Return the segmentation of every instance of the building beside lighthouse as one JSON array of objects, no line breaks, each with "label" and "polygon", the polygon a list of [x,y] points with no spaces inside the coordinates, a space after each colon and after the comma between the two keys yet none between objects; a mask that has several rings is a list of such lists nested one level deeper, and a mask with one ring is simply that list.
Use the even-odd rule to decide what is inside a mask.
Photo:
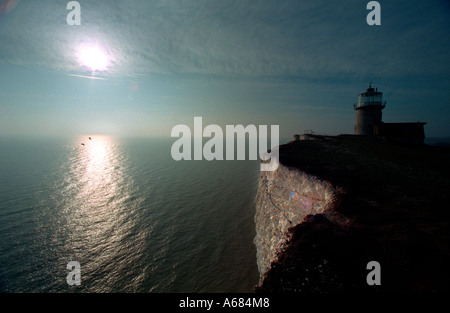
[{"label": "building beside lighthouse", "polygon": [[[376,88],[373,88],[371,82],[365,92],[358,94],[357,101],[353,106],[356,112],[356,116],[354,130],[354,134],[342,134],[337,137],[353,138],[357,139],[380,140],[392,143],[393,142],[413,144],[424,144],[425,136],[424,126],[427,122],[410,122],[386,123],[382,121],[382,112],[386,105],[386,101],[383,100],[383,93]],[[293,141],[314,140],[332,140],[334,136],[327,136],[316,134],[311,130],[305,131],[302,135],[295,134]]]},{"label": "building beside lighthouse", "polygon": [[382,110],[386,107],[386,103],[383,99],[383,93],[376,88],[374,89],[370,84],[366,91],[358,95],[358,102],[354,106],[356,114],[354,133],[355,135],[366,136],[379,136],[383,137],[390,142],[399,142],[423,144],[425,137],[424,126],[426,122],[389,123],[384,123],[382,120]]}]

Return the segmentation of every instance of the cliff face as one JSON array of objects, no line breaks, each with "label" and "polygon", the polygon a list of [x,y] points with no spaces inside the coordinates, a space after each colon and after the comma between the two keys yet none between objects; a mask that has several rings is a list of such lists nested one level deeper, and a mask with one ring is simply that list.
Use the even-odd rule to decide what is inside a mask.
[{"label": "cliff face", "polygon": [[[299,141],[280,146],[280,166],[275,172],[261,172],[256,200],[256,233],[255,241],[260,279],[257,291],[288,292],[406,291],[448,291],[447,282],[450,277],[447,265],[450,259],[448,241],[450,232],[449,213],[446,208],[450,199],[447,191],[450,186],[449,151],[422,147],[412,147],[398,146],[339,138],[333,140]],[[369,272],[367,265],[372,260],[381,264],[381,285],[369,286],[365,280]]]},{"label": "cliff face", "polygon": [[288,229],[303,222],[308,215],[315,215],[323,212],[330,207],[333,202],[335,191],[331,185],[312,176],[298,171],[293,171],[281,164],[276,171],[270,172],[261,172],[256,199],[256,205],[257,209],[255,217],[255,222],[257,226],[256,232],[255,243],[257,250],[257,255],[258,267],[261,277],[267,272],[272,261],[276,258],[278,253],[284,249],[290,235]]}]

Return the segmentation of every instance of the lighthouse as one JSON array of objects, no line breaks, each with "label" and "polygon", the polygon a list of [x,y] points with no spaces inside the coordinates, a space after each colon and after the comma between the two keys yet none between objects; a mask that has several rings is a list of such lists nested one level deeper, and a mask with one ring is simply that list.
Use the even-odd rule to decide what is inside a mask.
[{"label": "lighthouse", "polygon": [[356,135],[374,135],[374,128],[382,123],[382,111],[385,107],[386,102],[383,102],[382,96],[382,92],[380,92],[376,89],[372,88],[371,82],[365,92],[358,95],[358,102],[354,105],[354,109],[356,112],[355,130],[354,133]]}]

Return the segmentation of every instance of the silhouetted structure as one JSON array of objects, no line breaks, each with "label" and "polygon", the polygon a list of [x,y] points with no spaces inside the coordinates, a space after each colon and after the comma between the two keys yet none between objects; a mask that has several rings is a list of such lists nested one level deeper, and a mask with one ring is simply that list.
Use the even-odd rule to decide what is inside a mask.
[{"label": "silhouetted structure", "polygon": [[355,129],[354,134],[356,135],[371,136],[383,136],[387,141],[394,142],[401,142],[419,144],[423,144],[425,137],[424,126],[427,122],[394,123],[386,123],[382,122],[382,111],[385,107],[386,103],[383,99],[383,94],[376,89],[372,88],[371,83],[365,92],[358,95],[358,102],[353,106],[356,113]]},{"label": "silhouetted structure", "polygon": [[408,143],[423,144],[425,139],[424,126],[426,122],[397,123],[385,123],[381,122],[383,123],[374,126],[374,135],[382,136],[386,138],[387,141],[405,142]]},{"label": "silhouetted structure", "polygon": [[372,88],[370,83],[368,90],[365,92],[358,95],[358,103],[354,105],[354,109],[356,112],[355,135],[374,135],[374,126],[379,125],[382,121],[382,111],[385,107],[385,103],[382,99],[382,92],[378,92],[376,89]]}]

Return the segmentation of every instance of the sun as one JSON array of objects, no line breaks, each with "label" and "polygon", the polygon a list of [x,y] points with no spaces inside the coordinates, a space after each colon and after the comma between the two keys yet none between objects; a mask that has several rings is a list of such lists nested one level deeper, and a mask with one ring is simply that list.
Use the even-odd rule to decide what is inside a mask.
[{"label": "sun", "polygon": [[87,46],[80,48],[78,55],[79,60],[82,66],[86,67],[93,71],[93,72],[98,71],[103,71],[107,69],[109,61],[107,54],[98,46]]}]

